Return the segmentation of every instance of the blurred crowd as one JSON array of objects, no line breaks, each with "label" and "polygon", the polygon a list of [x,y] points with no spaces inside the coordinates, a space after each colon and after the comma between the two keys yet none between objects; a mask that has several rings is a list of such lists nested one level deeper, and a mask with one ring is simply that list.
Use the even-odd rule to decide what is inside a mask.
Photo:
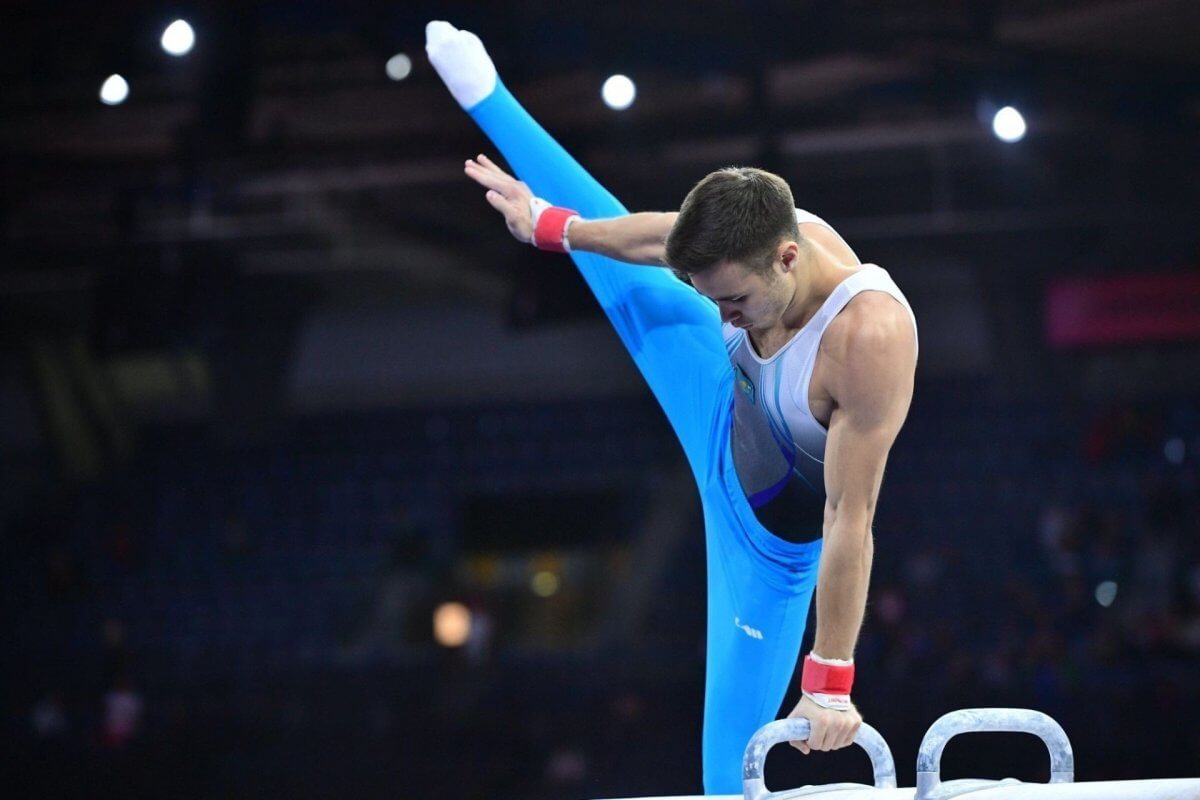
[{"label": "blurred crowd", "polygon": [[[648,626],[639,639],[610,646],[514,647],[510,610],[498,595],[471,589],[450,548],[439,545],[436,514],[421,523],[395,502],[380,514],[379,537],[360,560],[336,564],[328,541],[315,537],[286,577],[264,574],[262,565],[283,550],[249,501],[238,508],[215,505],[203,526],[173,528],[179,537],[208,537],[207,548],[163,551],[151,530],[170,502],[128,475],[87,502],[42,502],[54,512],[11,522],[5,600],[21,650],[10,663],[7,737],[25,778],[50,791],[92,786],[99,795],[227,796],[286,788],[293,796],[324,796],[343,789],[371,797],[403,787],[469,798],[614,796],[697,791],[703,668],[703,550],[699,536],[683,543],[655,601],[673,624]],[[1200,441],[1194,423],[1200,404],[1098,410],[1026,447],[1041,460],[1027,472],[990,464],[991,476],[936,476],[940,451],[921,453],[921,437],[897,447],[876,527],[877,553],[867,619],[858,649],[857,704],[893,746],[903,781],[923,730],[943,712],[971,705],[1040,708],[1060,721],[1074,740],[1080,779],[1189,775],[1200,761],[1200,671]],[[428,628],[432,604],[457,595],[485,621],[463,649],[438,648]],[[784,756],[779,784],[865,779],[862,764],[838,754],[806,762]],[[1045,778],[1045,756],[1036,750],[1003,744],[983,767],[1028,779]],[[193,587],[187,608],[162,607],[177,581]],[[651,448],[642,466],[649,474],[661,458]],[[357,594],[330,618],[347,586]],[[924,425],[949,425],[942,407]],[[271,637],[292,616],[300,626]],[[1010,498],[1002,508],[978,498]],[[669,431],[650,429],[669,447]],[[347,534],[345,549],[364,546]],[[210,599],[205,576],[218,581]]]}]

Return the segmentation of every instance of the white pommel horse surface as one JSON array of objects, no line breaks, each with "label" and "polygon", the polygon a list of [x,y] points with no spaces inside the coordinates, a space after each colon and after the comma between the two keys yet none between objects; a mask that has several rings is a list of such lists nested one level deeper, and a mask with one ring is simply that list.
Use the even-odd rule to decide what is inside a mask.
[{"label": "white pommel horse surface", "polygon": [[[916,788],[898,788],[894,762],[889,746],[877,730],[864,723],[854,742],[867,752],[873,766],[874,786],[856,783],[840,783],[769,792],[763,778],[767,753],[774,745],[793,740],[805,740],[809,734],[809,721],[802,719],[777,720],[766,725],[750,739],[743,758],[743,795],[709,796],[708,800],[788,800],[803,798],[817,800],[950,800],[960,798],[968,800],[1200,800],[1200,778],[1089,782],[1074,783],[1074,758],[1070,743],[1059,723],[1043,713],[1026,709],[985,708],[959,710],[943,715],[925,733],[918,752]],[[941,782],[940,761],[946,743],[956,735],[975,732],[1017,732],[1037,735],[1049,750],[1051,771],[1049,784],[1025,783],[1012,778],[1000,780],[960,779]],[[703,797],[641,798],[637,800],[704,800]]]}]

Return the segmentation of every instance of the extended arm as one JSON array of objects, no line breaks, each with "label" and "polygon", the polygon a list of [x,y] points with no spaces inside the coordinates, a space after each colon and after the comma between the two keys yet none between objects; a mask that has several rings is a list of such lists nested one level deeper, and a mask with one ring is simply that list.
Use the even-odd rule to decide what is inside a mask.
[{"label": "extended arm", "polygon": [[[571,249],[596,253],[627,263],[664,267],[665,239],[677,216],[676,212],[644,212],[621,217],[593,220],[580,219],[570,225],[569,234]],[[523,243],[529,243],[532,235],[530,201],[533,196],[528,186],[506,172],[481,153],[478,159],[467,159],[464,170],[467,175],[487,189],[486,200],[504,216],[508,228],[514,237]]]},{"label": "extended arm", "polygon": [[665,240],[677,216],[677,212],[640,212],[623,217],[595,220],[582,219],[572,224],[569,231],[571,249],[597,253],[628,263],[652,266],[665,266]]},{"label": "extended arm", "polygon": [[[829,361],[830,391],[835,403],[826,444],[825,479],[827,494],[823,545],[816,590],[816,628],[813,655],[828,660],[851,661],[863,619],[873,555],[872,523],[888,453],[907,415],[912,396],[916,357],[916,336],[906,309],[884,293],[866,292],[857,296],[828,328],[821,344],[821,357]],[[852,705],[845,711],[820,706],[806,695],[791,715],[809,718],[813,732],[805,747],[820,750],[836,749],[850,744],[862,720]]]},{"label": "extended arm", "polygon": [[827,496],[824,529],[824,545],[817,582],[817,623],[814,652],[828,659],[851,659],[862,621],[873,552],[871,528],[887,456],[907,414],[912,397],[916,352],[915,332],[905,309],[884,293],[867,293],[857,298],[834,323],[839,329],[822,350],[834,365],[831,393],[835,402],[826,447],[825,476]]}]

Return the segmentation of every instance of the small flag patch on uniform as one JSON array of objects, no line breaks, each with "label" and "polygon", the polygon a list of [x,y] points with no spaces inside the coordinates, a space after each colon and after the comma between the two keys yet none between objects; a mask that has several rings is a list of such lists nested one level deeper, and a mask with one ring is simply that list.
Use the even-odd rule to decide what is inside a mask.
[{"label": "small flag patch on uniform", "polygon": [[755,401],[755,389],[754,384],[739,365],[735,365],[735,380],[737,387],[752,405]]}]

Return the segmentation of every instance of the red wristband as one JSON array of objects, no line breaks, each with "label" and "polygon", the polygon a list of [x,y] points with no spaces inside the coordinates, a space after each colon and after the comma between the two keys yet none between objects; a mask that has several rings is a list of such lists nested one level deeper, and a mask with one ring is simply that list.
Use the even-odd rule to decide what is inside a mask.
[{"label": "red wristband", "polygon": [[539,249],[562,253],[568,251],[564,245],[564,232],[569,219],[578,216],[578,212],[566,208],[551,206],[543,211],[539,216],[533,232],[533,244]]},{"label": "red wristband", "polygon": [[854,665],[841,666],[822,664],[816,661],[810,655],[805,657],[802,674],[802,691],[816,694],[847,695],[851,694],[855,671]]}]

